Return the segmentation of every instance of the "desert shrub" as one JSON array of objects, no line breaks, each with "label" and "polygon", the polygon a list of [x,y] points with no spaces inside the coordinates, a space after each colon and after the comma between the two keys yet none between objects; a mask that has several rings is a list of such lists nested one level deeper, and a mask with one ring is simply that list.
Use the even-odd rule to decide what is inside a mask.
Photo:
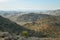
[{"label": "desert shrub", "polygon": [[22,36],[27,37],[28,37],[28,31],[22,31],[21,34]]}]

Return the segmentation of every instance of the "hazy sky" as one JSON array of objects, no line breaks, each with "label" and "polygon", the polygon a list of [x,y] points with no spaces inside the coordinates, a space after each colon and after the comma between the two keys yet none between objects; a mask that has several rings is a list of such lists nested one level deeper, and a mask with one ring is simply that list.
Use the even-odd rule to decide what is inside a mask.
[{"label": "hazy sky", "polygon": [[0,0],[0,10],[30,10],[28,9],[33,10],[48,10],[51,9],[49,10],[56,9],[60,9],[60,0]]}]

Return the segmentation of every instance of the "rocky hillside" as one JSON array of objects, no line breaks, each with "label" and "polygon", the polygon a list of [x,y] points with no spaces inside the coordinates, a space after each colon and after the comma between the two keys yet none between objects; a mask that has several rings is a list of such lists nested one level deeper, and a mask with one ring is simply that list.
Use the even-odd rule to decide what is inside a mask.
[{"label": "rocky hillside", "polygon": [[0,17],[0,31],[5,31],[3,32],[7,31],[6,32],[16,33],[20,32],[24,30],[29,30],[25,28],[24,27],[19,25],[14,22],[10,21],[10,20],[5,18],[1,16]]},{"label": "rocky hillside", "polygon": [[49,16],[51,15],[43,14],[32,13],[28,13],[30,14],[26,14],[19,16],[18,17],[16,21],[21,22],[32,22],[38,20],[36,19],[44,18]]},{"label": "rocky hillside", "polygon": [[60,37],[60,17],[58,16],[53,16],[51,17],[43,18],[38,20],[35,22],[25,24],[24,26],[29,29],[40,32],[42,32],[42,34],[47,35],[50,37]]},{"label": "rocky hillside", "polygon": [[[53,11],[41,12],[41,13],[28,13],[28,14],[19,15],[18,17],[17,12],[16,15],[11,15],[10,17],[9,14],[4,14],[6,18],[3,17],[2,16],[0,16],[0,31],[3,31],[3,32],[18,33],[20,34],[22,31],[28,31],[29,36],[34,36],[34,37],[60,37],[60,16],[59,16],[60,12],[59,12],[60,10],[53,10]],[[19,23],[21,23],[21,22],[24,23],[24,22],[27,22],[28,23],[22,26]],[[6,17],[6,15],[9,15]],[[7,19],[7,18],[9,18]],[[32,22],[30,23],[30,22]],[[9,12],[8,12],[9,13]],[[58,14],[58,15],[57,14]],[[9,20],[10,19],[10,20]],[[14,22],[13,21],[14,21]],[[16,22],[16,23],[15,23]],[[18,23],[18,24],[17,24]],[[19,25],[18,25],[19,24]]]},{"label": "rocky hillside", "polygon": [[31,36],[37,37],[39,36],[35,34],[38,33],[33,30],[31,30],[19,25],[14,22],[10,21],[10,20],[5,18],[1,16],[0,17],[0,32],[4,33],[8,32],[9,35],[9,33],[14,35],[15,36],[14,34],[16,34],[20,36],[23,35],[28,36],[26,35]]}]

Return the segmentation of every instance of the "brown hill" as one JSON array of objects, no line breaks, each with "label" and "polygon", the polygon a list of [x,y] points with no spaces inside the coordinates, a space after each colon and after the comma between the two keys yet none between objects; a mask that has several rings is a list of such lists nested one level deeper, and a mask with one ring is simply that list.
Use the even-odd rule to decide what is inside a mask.
[{"label": "brown hill", "polygon": [[43,18],[38,20],[35,22],[25,24],[24,26],[29,29],[39,32],[43,32],[45,34],[50,36],[57,37],[56,35],[58,35],[59,37],[60,33],[60,21],[59,17],[60,19],[59,15],[57,18],[57,16],[53,16],[51,17]]}]

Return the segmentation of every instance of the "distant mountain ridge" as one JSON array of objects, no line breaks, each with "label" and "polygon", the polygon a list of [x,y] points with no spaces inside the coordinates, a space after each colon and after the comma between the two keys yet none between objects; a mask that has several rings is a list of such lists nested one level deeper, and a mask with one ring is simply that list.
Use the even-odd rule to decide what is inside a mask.
[{"label": "distant mountain ridge", "polygon": [[[47,10],[43,11],[39,10],[41,11],[38,10],[38,12],[34,11],[30,11],[33,13],[45,14],[56,15],[57,13],[57,16],[60,15],[60,9],[56,9],[58,10]],[[25,14],[27,13],[28,14],[31,12],[25,11],[0,11],[0,15],[6,16],[9,15],[13,15],[22,14],[26,13]]]},{"label": "distant mountain ridge", "polygon": [[60,16],[60,9],[56,10],[50,10],[44,11],[40,12],[42,11],[38,12],[26,12],[14,11],[0,11],[0,15],[1,15],[6,18],[11,19],[9,20],[19,23],[17,24],[21,24],[21,22],[32,22],[37,20],[43,18],[51,16]]},{"label": "distant mountain ridge", "polygon": [[47,14],[51,15],[60,16],[60,9],[56,9],[58,10],[51,10],[44,12]]},{"label": "distant mountain ridge", "polygon": [[32,22],[37,20],[38,19],[44,18],[49,16],[51,15],[44,14],[40,14],[34,13],[30,13],[28,14],[23,14],[25,15],[18,16],[16,21],[21,22]]}]

